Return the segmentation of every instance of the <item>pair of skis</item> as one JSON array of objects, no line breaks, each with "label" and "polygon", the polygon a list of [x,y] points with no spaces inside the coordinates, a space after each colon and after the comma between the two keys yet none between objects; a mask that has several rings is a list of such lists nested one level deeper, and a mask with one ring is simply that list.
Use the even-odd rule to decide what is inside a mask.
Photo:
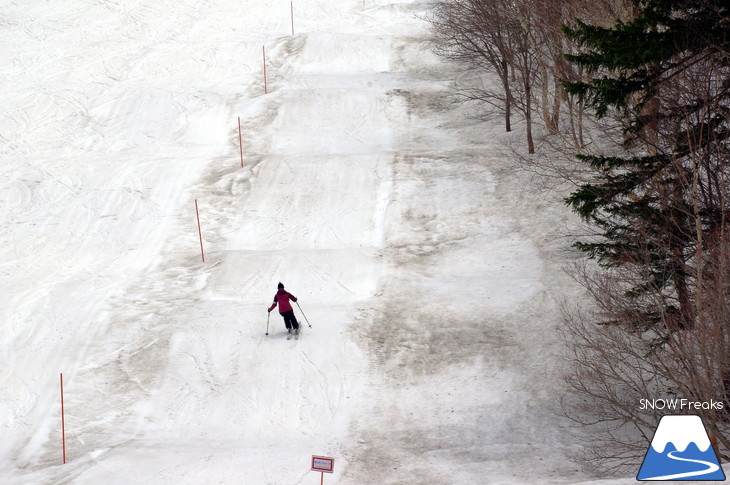
[{"label": "pair of skis", "polygon": [[[309,328],[313,328],[311,324],[302,310],[298,302],[295,302],[301,313],[307,323]],[[267,336],[269,335],[269,331],[270,311],[267,316],[267,327],[265,335]],[[295,331],[295,339],[297,339],[298,341],[299,335],[299,329],[298,329],[296,330]],[[290,340],[292,335],[290,332],[287,337],[287,340]],[[300,326],[301,328],[301,323]]]}]

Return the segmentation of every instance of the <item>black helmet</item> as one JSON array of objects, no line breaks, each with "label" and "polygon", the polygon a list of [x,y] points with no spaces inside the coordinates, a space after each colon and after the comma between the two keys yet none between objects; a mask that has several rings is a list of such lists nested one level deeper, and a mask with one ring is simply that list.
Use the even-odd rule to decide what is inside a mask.
[{"label": "black helmet", "polygon": [[284,288],[284,284],[280,282],[278,284],[278,288],[280,289]]}]

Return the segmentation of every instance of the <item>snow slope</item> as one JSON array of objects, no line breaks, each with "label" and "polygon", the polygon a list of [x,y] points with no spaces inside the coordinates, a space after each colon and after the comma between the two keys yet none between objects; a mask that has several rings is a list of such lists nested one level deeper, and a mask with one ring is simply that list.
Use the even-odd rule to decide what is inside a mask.
[{"label": "snow slope", "polygon": [[[566,261],[559,229],[566,211],[515,175],[499,148],[504,135],[497,126],[475,122],[448,98],[453,68],[434,58],[420,43],[427,3],[410,0],[233,1],[229,0],[137,1],[69,0],[59,3],[0,0],[0,202],[4,230],[0,235],[0,273],[4,302],[0,323],[0,480],[12,484],[296,484],[319,483],[308,462],[313,453],[337,458],[329,484],[580,483],[587,479],[569,459],[579,449],[554,411],[560,392],[560,345],[555,334],[558,298],[576,292],[559,268]],[[286,341],[280,316],[273,311],[266,336],[266,310],[280,280],[297,296],[307,317],[300,340]],[[62,465],[58,379],[64,373],[68,464]],[[200,260],[194,200],[199,204],[206,262]],[[240,168],[237,117],[241,117],[245,166]],[[262,49],[267,48],[268,94],[263,94]],[[295,35],[291,35],[291,6],[295,13]]]}]

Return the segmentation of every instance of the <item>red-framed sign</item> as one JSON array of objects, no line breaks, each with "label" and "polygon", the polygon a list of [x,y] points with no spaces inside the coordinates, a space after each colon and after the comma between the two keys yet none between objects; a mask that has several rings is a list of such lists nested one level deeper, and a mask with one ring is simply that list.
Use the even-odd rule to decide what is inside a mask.
[{"label": "red-framed sign", "polygon": [[317,456],[312,456],[312,471],[316,471],[326,473],[333,473],[334,463],[334,458],[329,457]]}]

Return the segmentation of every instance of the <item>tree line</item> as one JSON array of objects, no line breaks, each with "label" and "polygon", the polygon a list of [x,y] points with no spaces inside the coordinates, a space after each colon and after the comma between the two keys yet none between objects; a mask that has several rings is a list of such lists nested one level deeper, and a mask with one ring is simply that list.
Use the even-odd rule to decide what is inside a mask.
[{"label": "tree line", "polygon": [[724,409],[691,410],[701,415],[720,457],[730,460],[730,206],[730,3],[720,0],[442,0],[433,5],[430,42],[436,54],[463,64],[470,74],[462,80],[461,93],[468,99],[485,104],[502,116],[505,131],[511,131],[517,117],[524,131],[527,163],[539,166],[545,157],[554,157],[567,169],[556,174],[574,184],[565,204],[586,222],[591,231],[574,244],[587,258],[572,272],[590,296],[590,304],[566,307],[563,317],[573,365],[564,380],[573,394],[565,411],[576,421],[597,431],[592,458],[609,470],[620,470],[643,455],[660,416],[639,406],[640,399],[680,397],[696,402],[725,401]]}]

